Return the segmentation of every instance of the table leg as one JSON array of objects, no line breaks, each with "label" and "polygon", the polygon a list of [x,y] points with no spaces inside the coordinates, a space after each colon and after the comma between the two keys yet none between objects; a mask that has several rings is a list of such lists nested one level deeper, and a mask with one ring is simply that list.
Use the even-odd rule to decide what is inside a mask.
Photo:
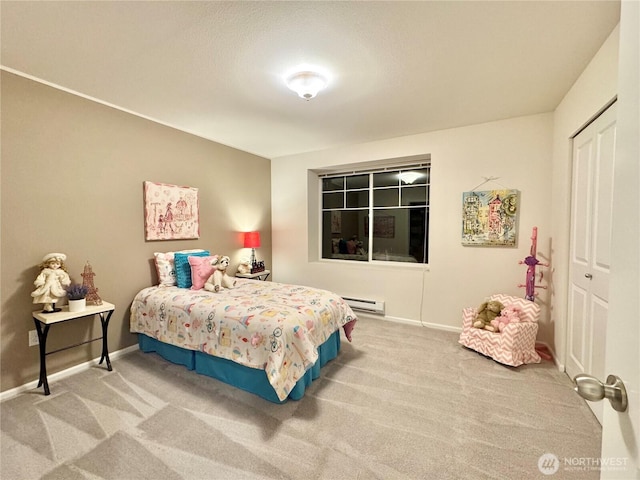
[{"label": "table leg", "polygon": [[[106,361],[108,371],[112,371],[112,368],[109,357],[108,352],[107,334],[109,321],[113,312],[113,310],[101,313],[99,315],[101,321],[102,329],[102,351],[101,358],[98,364],[102,364],[105,359]],[[108,313],[105,319],[105,313]]]},{"label": "table leg", "polygon": [[42,324],[38,320],[34,318],[34,321],[39,341],[40,363],[40,374],[39,378],[38,387],[44,386],[44,391],[45,395],[49,395],[50,391],[47,378],[46,365],[46,341],[50,325],[45,325],[44,330],[42,328]]}]

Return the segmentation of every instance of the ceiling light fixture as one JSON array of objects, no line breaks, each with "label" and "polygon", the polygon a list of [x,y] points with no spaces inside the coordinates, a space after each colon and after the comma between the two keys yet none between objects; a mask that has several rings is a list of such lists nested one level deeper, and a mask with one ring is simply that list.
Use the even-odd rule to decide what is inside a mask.
[{"label": "ceiling light fixture", "polygon": [[297,93],[299,97],[308,100],[315,97],[321,90],[325,89],[329,82],[329,78],[328,75],[319,71],[306,66],[301,66],[284,76],[284,81],[288,88]]},{"label": "ceiling light fixture", "polygon": [[416,180],[422,176],[423,175],[419,173],[414,171],[405,171],[398,174],[399,179],[406,184],[413,184]]}]

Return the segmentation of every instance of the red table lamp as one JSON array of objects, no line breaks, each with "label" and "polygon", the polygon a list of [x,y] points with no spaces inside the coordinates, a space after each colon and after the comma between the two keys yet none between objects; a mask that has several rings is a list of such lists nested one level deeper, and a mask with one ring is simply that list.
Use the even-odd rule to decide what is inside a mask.
[{"label": "red table lamp", "polygon": [[244,232],[244,248],[252,248],[251,262],[252,267],[256,260],[255,253],[255,249],[260,247],[260,232],[256,231],[251,232]]}]

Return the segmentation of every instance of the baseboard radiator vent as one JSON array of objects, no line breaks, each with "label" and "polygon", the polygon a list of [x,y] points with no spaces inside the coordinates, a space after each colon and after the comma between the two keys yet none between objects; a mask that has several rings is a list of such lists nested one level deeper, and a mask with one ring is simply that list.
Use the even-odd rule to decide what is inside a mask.
[{"label": "baseboard radiator vent", "polygon": [[346,303],[355,311],[359,311],[369,313],[384,315],[385,301],[379,301],[346,297],[343,297]]}]

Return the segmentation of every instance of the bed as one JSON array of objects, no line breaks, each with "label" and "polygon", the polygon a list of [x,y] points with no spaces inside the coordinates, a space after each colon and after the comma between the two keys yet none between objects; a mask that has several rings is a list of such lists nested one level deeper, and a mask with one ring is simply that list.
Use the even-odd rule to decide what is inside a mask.
[{"label": "bed", "polygon": [[136,295],[131,306],[130,331],[138,334],[139,346],[145,352],[156,352],[166,359],[260,396],[272,402],[282,403],[290,399],[299,400],[308,386],[320,375],[320,368],[339,354],[342,333],[351,342],[351,332],[357,319],[350,307],[338,295],[328,291],[304,286],[237,278],[234,289],[224,289],[216,293],[201,289],[182,288],[178,286],[161,285],[145,288]]}]

